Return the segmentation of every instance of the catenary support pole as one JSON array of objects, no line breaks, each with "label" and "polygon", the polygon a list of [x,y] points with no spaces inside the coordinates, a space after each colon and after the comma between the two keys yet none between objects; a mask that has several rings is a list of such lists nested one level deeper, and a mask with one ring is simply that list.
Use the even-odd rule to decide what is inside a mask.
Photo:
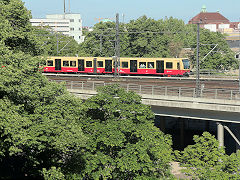
[{"label": "catenary support pole", "polygon": [[66,14],[66,7],[65,0],[64,1],[64,14]]},{"label": "catenary support pole", "polygon": [[115,40],[116,38],[115,43],[115,54],[116,58],[115,65],[115,76],[117,75],[118,77],[119,73],[120,68],[119,70],[120,64],[120,45],[119,30],[119,15],[117,12],[116,17],[116,36]]},{"label": "catenary support pole", "polygon": [[200,69],[199,54],[199,49],[200,41],[199,43],[200,37],[200,22],[198,22],[197,25],[197,48],[196,63],[196,97],[200,97]]}]

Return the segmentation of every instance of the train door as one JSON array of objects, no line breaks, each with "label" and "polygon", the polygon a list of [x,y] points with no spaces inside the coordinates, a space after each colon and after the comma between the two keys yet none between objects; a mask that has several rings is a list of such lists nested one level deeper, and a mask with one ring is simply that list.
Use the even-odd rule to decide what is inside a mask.
[{"label": "train door", "polygon": [[164,73],[164,61],[162,60],[157,60],[156,63],[156,73]]},{"label": "train door", "polygon": [[130,60],[130,72],[137,72],[137,60]]},{"label": "train door", "polygon": [[105,60],[105,72],[112,72],[112,60]]},{"label": "train door", "polygon": [[180,62],[177,62],[177,70],[180,70]]},{"label": "train door", "polygon": [[55,70],[57,71],[61,71],[61,59],[55,59]]},{"label": "train door", "polygon": [[78,71],[85,71],[84,60],[82,59],[78,59]]},{"label": "train door", "polygon": [[97,74],[97,58],[94,58],[93,61],[93,67],[94,69],[93,68],[94,74]]}]

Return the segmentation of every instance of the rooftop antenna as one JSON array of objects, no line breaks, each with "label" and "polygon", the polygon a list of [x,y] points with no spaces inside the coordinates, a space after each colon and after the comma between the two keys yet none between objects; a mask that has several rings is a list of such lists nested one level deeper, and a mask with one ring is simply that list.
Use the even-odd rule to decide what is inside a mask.
[{"label": "rooftop antenna", "polygon": [[66,12],[66,7],[65,0],[64,1],[64,15]]},{"label": "rooftop antenna", "polygon": [[69,1],[69,14],[70,12],[70,0]]}]

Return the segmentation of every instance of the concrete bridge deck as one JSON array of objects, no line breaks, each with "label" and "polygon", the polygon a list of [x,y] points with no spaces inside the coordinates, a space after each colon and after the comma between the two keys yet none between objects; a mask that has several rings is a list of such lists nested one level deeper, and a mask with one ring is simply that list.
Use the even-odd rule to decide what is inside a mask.
[{"label": "concrete bridge deck", "polygon": [[[138,94],[142,96],[142,100],[143,104],[150,105],[152,108],[153,112],[157,115],[174,117],[178,117],[196,119],[208,120],[217,121],[237,123],[240,123],[240,101],[232,100],[213,99],[197,98],[188,97],[168,96],[160,95]],[[97,91],[81,89],[68,89],[68,91],[74,94],[82,99],[86,99],[92,96],[97,94]]]},{"label": "concrete bridge deck", "polygon": [[[195,97],[195,89],[193,88],[159,87],[150,86],[142,87],[141,85],[137,87],[129,84],[127,84],[125,88],[128,91],[134,91],[138,93],[142,98],[143,104],[150,105],[153,111],[157,115],[171,117],[183,118],[198,119],[212,121],[216,121],[218,126],[218,139],[220,143],[220,147],[224,145],[224,128],[227,129],[236,141],[240,145],[239,141],[231,131],[224,123],[236,123],[240,124],[240,103],[238,91],[234,92],[233,90],[229,91],[230,90],[201,90],[201,97]],[[86,99],[92,96],[97,94],[96,88],[99,86],[107,85],[104,83],[99,84],[89,83],[81,83],[77,85],[72,83],[67,84],[68,91],[74,94],[82,99]],[[180,131],[184,131],[183,129]]]}]

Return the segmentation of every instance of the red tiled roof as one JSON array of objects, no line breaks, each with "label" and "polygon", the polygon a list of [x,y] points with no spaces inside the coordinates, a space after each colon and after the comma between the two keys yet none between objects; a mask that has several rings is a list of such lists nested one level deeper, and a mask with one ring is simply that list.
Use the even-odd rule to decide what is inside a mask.
[{"label": "red tiled roof", "polygon": [[230,24],[230,28],[237,29],[238,28],[238,24],[240,24],[240,22],[231,22]]},{"label": "red tiled roof", "polygon": [[203,23],[207,24],[214,23],[214,24],[219,23],[230,23],[230,21],[222,15],[220,13],[216,12],[202,12],[200,13],[191,19],[188,23],[189,24],[195,24],[201,20],[199,19],[201,19]]}]

